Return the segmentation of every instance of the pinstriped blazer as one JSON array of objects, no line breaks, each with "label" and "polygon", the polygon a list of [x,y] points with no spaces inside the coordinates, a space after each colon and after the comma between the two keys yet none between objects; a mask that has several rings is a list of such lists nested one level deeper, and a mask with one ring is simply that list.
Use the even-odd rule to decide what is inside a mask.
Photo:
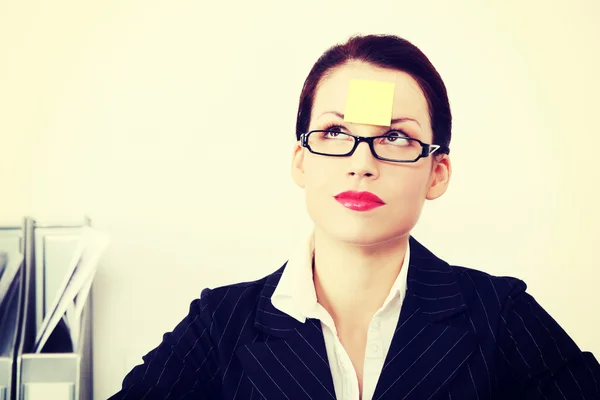
[{"label": "pinstriped blazer", "polygon": [[[373,397],[377,400],[466,399],[600,399],[600,365],[591,353],[581,351],[554,319],[527,293],[525,282],[511,277],[495,277],[479,271],[447,264],[410,237],[411,254],[406,295],[391,345]],[[123,400],[144,399],[276,399],[307,400],[336,399],[320,321],[310,319],[302,323],[274,308],[270,299],[286,264],[279,270],[259,280],[203,290],[200,298],[193,301],[187,316],[173,331],[165,334],[162,343],[145,356],[142,364],[135,367],[124,379],[121,391],[110,398]]]}]

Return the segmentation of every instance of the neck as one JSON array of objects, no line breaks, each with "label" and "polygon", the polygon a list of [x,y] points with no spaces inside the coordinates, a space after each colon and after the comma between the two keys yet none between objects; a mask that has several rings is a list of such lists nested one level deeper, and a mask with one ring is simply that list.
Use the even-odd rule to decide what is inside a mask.
[{"label": "neck", "polygon": [[315,248],[314,269],[314,282],[318,301],[331,315],[336,323],[340,320],[347,321],[353,321],[357,324],[368,324],[374,314],[383,304],[401,269],[408,244],[408,234],[385,242],[367,246],[340,242],[335,240],[319,230],[315,230],[314,239]]}]

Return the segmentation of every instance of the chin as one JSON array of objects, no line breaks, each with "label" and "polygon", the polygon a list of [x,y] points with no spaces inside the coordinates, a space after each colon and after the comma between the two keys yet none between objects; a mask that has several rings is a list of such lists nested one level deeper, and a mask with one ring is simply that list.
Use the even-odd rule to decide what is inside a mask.
[{"label": "chin", "polygon": [[372,246],[395,242],[400,240],[409,233],[405,231],[399,231],[397,228],[393,230],[373,229],[365,230],[358,232],[345,229],[340,229],[336,227],[329,229],[325,229],[325,227],[319,227],[323,230],[333,239],[340,242],[358,246]]},{"label": "chin", "polygon": [[411,206],[395,213],[382,209],[363,212],[348,210],[336,203],[331,206],[307,202],[307,211],[316,228],[333,240],[343,243],[361,246],[370,246],[400,240],[409,234],[419,217],[410,212]]},{"label": "chin", "polygon": [[312,218],[316,228],[333,240],[339,242],[359,246],[371,246],[400,240],[410,233],[413,225],[400,221],[390,224],[389,218],[385,222],[376,220],[362,221],[350,221],[346,217],[344,222],[337,218],[328,218],[328,216],[321,216],[324,218]]}]

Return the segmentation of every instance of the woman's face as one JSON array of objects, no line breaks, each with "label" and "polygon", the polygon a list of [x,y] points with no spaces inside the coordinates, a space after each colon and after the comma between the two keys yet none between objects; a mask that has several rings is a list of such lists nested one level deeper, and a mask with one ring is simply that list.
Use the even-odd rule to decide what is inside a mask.
[{"label": "woman's face", "polygon": [[[308,213],[318,229],[337,241],[364,246],[380,244],[404,237],[416,224],[425,200],[439,197],[446,189],[450,173],[450,162],[446,155],[436,162],[432,157],[422,158],[415,163],[394,163],[378,160],[372,154],[367,143],[361,143],[350,157],[334,157],[312,154],[298,142],[295,147],[292,168],[292,174],[297,184],[304,189]],[[423,93],[416,81],[406,72],[381,68],[362,62],[351,62],[337,68],[320,82],[315,95],[309,130],[327,129],[332,126],[341,127],[335,129],[361,136],[373,136],[384,135],[392,129],[402,131],[410,137],[416,138],[426,143],[432,143],[432,132],[427,103]],[[392,119],[407,118],[404,122],[395,123],[388,127],[345,122],[342,116],[345,110],[348,86],[350,79],[395,82]],[[346,207],[334,197],[344,191],[368,191],[378,196],[386,204],[366,211],[357,211]]]}]

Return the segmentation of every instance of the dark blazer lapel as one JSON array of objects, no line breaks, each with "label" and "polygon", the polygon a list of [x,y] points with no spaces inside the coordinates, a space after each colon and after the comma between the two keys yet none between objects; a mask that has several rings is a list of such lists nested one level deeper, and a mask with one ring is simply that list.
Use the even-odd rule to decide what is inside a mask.
[{"label": "dark blazer lapel", "polygon": [[403,304],[396,330],[373,397],[374,400],[389,399],[399,400],[434,399],[439,396],[473,351],[475,347],[474,335],[464,313],[466,309],[459,286],[455,279],[452,267],[435,256],[412,237],[410,237],[410,263],[408,273],[407,292]]},{"label": "dark blazer lapel", "polygon": [[275,308],[271,302],[271,297],[286,265],[268,277],[260,298],[256,314],[255,327],[266,334],[264,339],[238,348],[236,353],[243,366],[245,372],[256,389],[264,398],[311,399],[335,399],[335,392],[320,321],[312,319],[302,323]]}]

